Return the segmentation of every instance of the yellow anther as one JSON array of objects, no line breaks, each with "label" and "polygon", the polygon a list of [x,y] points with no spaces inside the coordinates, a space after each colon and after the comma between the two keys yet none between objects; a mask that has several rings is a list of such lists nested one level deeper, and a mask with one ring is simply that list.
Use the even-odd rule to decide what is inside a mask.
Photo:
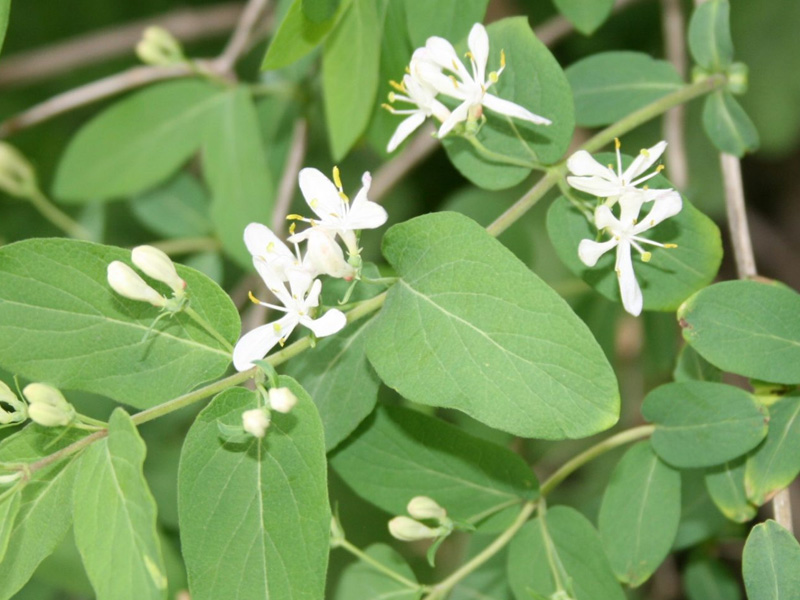
[{"label": "yellow anther", "polygon": [[277,333],[279,333],[282,329],[281,323],[275,322],[273,324],[273,330]]},{"label": "yellow anther", "polygon": [[646,157],[649,157],[650,155],[649,151],[646,149],[641,149],[640,152],[640,154]]},{"label": "yellow anther", "polygon": [[315,209],[318,205],[319,204],[319,200],[316,198],[311,198],[313,199],[309,202],[309,206],[313,209]]},{"label": "yellow anther", "polygon": [[289,230],[289,234],[292,235],[295,233],[296,227],[296,222],[294,222],[290,225]]},{"label": "yellow anther", "polygon": [[338,166],[334,166],[333,169],[333,179],[336,186],[340,190],[343,188],[341,180]]},{"label": "yellow anther", "polygon": [[649,190],[649,187],[646,183],[643,187],[644,192],[645,191]]},{"label": "yellow anther", "polygon": [[459,72],[458,71],[458,65],[455,59],[452,60],[452,65],[453,71]]},{"label": "yellow anther", "polygon": [[656,167],[656,172],[659,173],[665,169],[665,167],[662,163],[661,165],[658,165],[657,169]]},{"label": "yellow anther", "polygon": [[390,112],[394,114],[395,110],[393,107],[388,104],[384,103],[380,106]]},{"label": "yellow anther", "polygon": [[636,225],[638,221],[638,218],[634,218],[633,220],[633,224]]},{"label": "yellow anther", "polygon": [[467,51],[464,55],[465,57],[470,59],[471,60],[475,59],[474,58],[474,56],[471,51]]},{"label": "yellow anther", "polygon": [[454,75],[450,75],[449,78],[450,78],[454,85],[454,87],[458,88],[458,82]]},{"label": "yellow anther", "polygon": [[388,94],[388,99],[390,103],[394,103],[396,100],[396,96],[394,92],[390,91]]},{"label": "yellow anther", "polygon": [[404,85],[404,82],[399,83],[395,81],[391,80],[390,79],[389,84],[396,90],[402,92],[406,92],[406,89]]},{"label": "yellow anther", "polygon": [[652,253],[650,252],[644,252],[641,257],[642,261],[646,263],[650,261],[652,257]]},{"label": "yellow anther", "polygon": [[504,52],[505,51],[501,49],[500,60],[501,69],[506,67],[506,57]]},{"label": "yellow anther", "polygon": [[497,83],[499,79],[499,75],[497,72],[493,71],[489,73],[489,80],[493,83]]},{"label": "yellow anther", "polygon": [[281,338],[278,343],[281,347],[285,347],[284,346],[286,342],[286,338],[284,337],[285,338]]},{"label": "yellow anther", "polygon": [[610,163],[607,166],[609,169],[613,171],[614,169],[614,165]]},{"label": "yellow anther", "polygon": [[614,138],[615,145],[615,149],[619,150],[621,147],[621,143],[619,139],[620,138]]},{"label": "yellow anther", "polygon": [[615,269],[615,270],[617,277],[621,277],[621,273],[620,269],[616,268],[618,269]]},{"label": "yellow anther", "polygon": [[678,246],[677,244],[671,243],[666,243],[668,244],[664,244],[664,248],[671,249],[677,248]]},{"label": "yellow anther", "polygon": [[270,253],[274,251],[274,249],[275,245],[274,242],[270,242],[267,244],[266,251],[268,253]]},{"label": "yellow anther", "polygon": [[[339,196],[344,202],[349,203],[349,198],[343,191],[339,191]],[[332,216],[334,216],[338,218],[338,215],[332,213]]]},{"label": "yellow anther", "polygon": [[304,217],[298,214],[290,214],[286,216],[287,221],[288,220],[304,220]]},{"label": "yellow anther", "polygon": [[404,72],[410,75],[411,74],[409,66],[406,66],[404,70],[406,71]]},{"label": "yellow anther", "polygon": [[262,302],[256,298],[252,292],[253,291],[248,291],[248,296],[251,302],[258,305],[262,304]]}]

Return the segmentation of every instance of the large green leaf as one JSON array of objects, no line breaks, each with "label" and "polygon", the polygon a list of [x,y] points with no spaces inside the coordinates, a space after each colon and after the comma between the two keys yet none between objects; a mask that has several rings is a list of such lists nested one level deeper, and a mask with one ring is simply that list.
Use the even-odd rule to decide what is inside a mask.
[{"label": "large green leaf", "polygon": [[756,128],[744,110],[729,91],[719,90],[707,97],[704,104],[702,119],[705,131],[711,141],[720,151],[740,157],[757,149],[759,145],[759,137]]},{"label": "large green leaf", "polygon": [[[388,576],[371,565],[361,561],[355,561],[347,566],[342,572],[332,598],[334,600],[415,600],[421,596],[419,592]],[[373,544],[364,550],[366,555],[405,578],[411,582],[416,582],[415,574],[400,554],[389,546],[382,544]]]},{"label": "large green leaf", "polygon": [[728,462],[708,470],[705,477],[707,491],[717,507],[726,517],[734,521],[742,523],[752,520],[756,514],[756,508],[748,500],[745,487],[745,459],[741,458],[732,462]]},{"label": "large green leaf", "polygon": [[331,19],[335,14],[340,4],[340,0],[302,0],[302,9],[305,16],[313,22],[320,23]]},{"label": "large green leaf", "polygon": [[21,490],[13,491],[7,489],[3,490],[4,496],[0,502],[0,563],[5,555],[17,515],[19,512],[21,504]]},{"label": "large green leaf", "polygon": [[554,3],[558,9],[575,27],[580,32],[588,35],[594,32],[610,15],[614,5],[614,0],[554,0]]},{"label": "large green leaf", "polygon": [[648,579],[668,554],[677,531],[680,517],[681,499],[680,473],[663,463],[653,451],[649,442],[642,442],[629,449],[615,468],[603,497],[599,515],[598,527],[606,554],[618,580],[636,588]]},{"label": "large green leaf", "polygon": [[11,0],[0,0],[0,50],[2,50],[3,45],[7,29],[9,18],[10,11],[11,7]]},{"label": "large green leaf", "polygon": [[[114,260],[130,261],[130,253],[121,249],[66,239],[33,239],[0,248],[0,274],[4,282],[0,289],[0,362],[3,368],[27,378],[47,382],[60,387],[95,392],[139,408],[146,408],[192,389],[200,383],[223,374],[231,362],[230,352],[184,313],[152,323],[160,311],[149,304],[123,298],[112,291],[106,280],[107,265]],[[178,271],[187,283],[191,306],[228,340],[235,341],[240,329],[238,314],[229,297],[211,280],[191,269],[178,265]],[[164,285],[152,283],[157,289],[165,289]]]},{"label": "large green leaf", "polygon": [[730,6],[728,0],[711,0],[699,4],[695,10],[690,21],[688,36],[689,48],[694,59],[700,66],[709,71],[721,71],[730,65],[733,59],[734,50],[730,30]]},{"label": "large green leaf", "polygon": [[186,80],[157,84],[117,102],[85,125],[71,141],[62,158],[57,171],[53,192],[59,198],[68,202],[80,202],[112,199],[141,192],[167,178],[198,149],[202,141],[207,121],[225,97],[217,87],[201,80]]},{"label": "large green leaf", "polygon": [[166,599],[167,583],[163,558],[156,528],[156,506],[143,475],[143,466],[146,448],[129,416],[119,407],[111,416],[107,438],[95,443],[80,457],[73,496],[74,539],[82,556],[85,567],[99,600],[151,600]]},{"label": "large green leaf", "polygon": [[270,222],[275,190],[260,137],[258,119],[250,93],[246,87],[239,87],[227,94],[210,121],[203,151],[204,174],[212,193],[211,217],[219,237],[226,252],[243,266],[251,267],[252,259],[243,241],[244,228],[251,222]]},{"label": "large green leaf", "polygon": [[155,233],[169,237],[191,237],[208,235],[213,228],[209,218],[209,201],[206,191],[196,178],[186,172],[182,172],[162,186],[147,192],[131,200],[131,207],[134,214],[143,224]]},{"label": "large green leaf", "polygon": [[404,0],[404,4],[408,33],[411,43],[415,47],[424,46],[428,37],[435,36],[442,37],[453,42],[466,38],[473,24],[482,22],[486,11],[488,0],[439,0],[432,2],[425,0]]},{"label": "large green leaf", "polygon": [[746,542],[743,554],[743,574],[748,600],[796,600],[800,591],[800,545],[795,537],[775,521],[770,520],[753,528]]},{"label": "large green leaf", "polygon": [[683,81],[673,65],[667,61],[657,60],[644,53],[625,51],[615,51],[594,54],[571,65],[565,72],[573,92],[575,103],[575,118],[578,125],[591,127],[611,124],[640,108],[682,87]]},{"label": "large green leaf", "polygon": [[789,485],[800,472],[800,393],[795,392],[770,407],[770,416],[769,429],[765,442],[748,457],[745,472],[745,486],[748,498],[757,505],[763,504],[776,492]]},{"label": "large green leaf", "polygon": [[702,558],[692,558],[683,571],[683,585],[689,600],[741,600],[741,594],[737,580],[727,568],[719,561],[704,557]]},{"label": "large green leaf", "polygon": [[[479,141],[491,151],[528,162],[534,158],[542,163],[549,164],[558,161],[567,149],[574,129],[574,115],[572,95],[567,79],[559,64],[547,48],[535,37],[525,17],[502,19],[486,27],[490,40],[490,53],[486,71],[500,69],[501,51],[505,53],[507,64],[496,85],[492,86],[491,93],[501,98],[518,104],[531,111],[552,121],[550,126],[541,126],[518,120],[511,121],[505,116],[485,111],[486,121],[477,135]],[[492,162],[480,155],[467,140],[449,135],[443,141],[447,153],[456,168],[468,179],[480,187],[488,189],[503,189],[521,182],[531,172],[528,168]]]},{"label": "large green leaf", "polygon": [[218,424],[241,427],[243,411],[257,407],[257,394],[241,388],[231,389],[219,395],[200,414],[188,434],[182,454],[178,481],[182,550],[186,561],[192,598],[196,600],[275,598],[298,600],[319,600],[323,595],[329,550],[330,512],[327,495],[326,466],[322,426],[312,401],[295,381],[282,375],[278,383],[292,390],[299,400],[291,414],[272,413],[272,421],[265,437],[241,443],[227,442],[221,438]]},{"label": "large green leaf", "polygon": [[765,409],[756,402],[752,395],[736,387],[719,383],[698,381],[666,384],[651,391],[645,399],[642,408],[643,417],[656,425],[652,438],[653,447],[661,458],[673,465],[682,468],[706,467],[720,464],[740,456],[757,446],[766,437],[768,416]]},{"label": "large green leaf", "polygon": [[556,439],[584,437],[611,427],[618,417],[619,399],[615,377],[605,357],[588,329],[558,295],[474,221],[455,213],[439,213],[422,216],[391,228],[384,238],[384,253],[402,279],[390,289],[385,305],[368,332],[367,354],[382,380],[412,401],[429,405],[456,408],[491,426],[520,436]]},{"label": "large green leaf", "polygon": [[800,318],[800,294],[779,284],[768,284],[752,281],[731,281],[719,283],[702,290],[687,300],[679,309],[678,316],[684,338],[708,361],[723,370],[770,382],[792,384],[800,383]]},{"label": "large green leaf", "polygon": [[531,591],[548,599],[557,590],[551,569],[556,567],[564,585],[571,584],[575,597],[581,600],[624,600],[625,596],[612,571],[597,532],[589,521],[574,509],[562,505],[547,510],[545,518],[538,517],[522,527],[510,543],[508,565],[508,578],[516,600],[532,600]]},{"label": "large green leaf", "polygon": [[357,494],[392,514],[405,514],[408,502],[415,496],[424,495],[432,498],[447,510],[453,518],[475,524],[506,508],[538,496],[538,481],[521,458],[505,448],[474,437],[447,423],[411,410],[397,407],[382,407],[331,457],[331,466]]}]

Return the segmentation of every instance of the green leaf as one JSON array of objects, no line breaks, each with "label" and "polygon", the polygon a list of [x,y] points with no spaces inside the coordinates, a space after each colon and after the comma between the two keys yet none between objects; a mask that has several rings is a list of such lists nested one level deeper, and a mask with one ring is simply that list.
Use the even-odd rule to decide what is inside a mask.
[{"label": "green leaf", "polygon": [[676,552],[693,546],[719,535],[729,523],[713,502],[706,490],[704,471],[700,469],[687,469],[680,471],[681,479],[681,507],[680,522],[672,550]]},{"label": "green leaf", "polygon": [[0,0],[0,50],[2,50],[3,45],[7,30],[11,6],[11,0]]},{"label": "green leaf", "polygon": [[691,345],[685,345],[679,353],[677,363],[673,372],[673,377],[676,382],[699,381],[705,381],[719,383],[722,381],[722,373],[718,368],[712,365],[701,356],[697,352]]},{"label": "green leaf", "polygon": [[303,10],[304,0],[294,0],[271,42],[266,54],[261,69],[266,70],[272,70],[287,66],[307,55],[323,42],[350,5],[353,0],[341,0],[337,10],[330,19],[317,23],[308,18]]},{"label": "green leaf", "polygon": [[216,86],[201,80],[184,80],[157,84],[117,102],[89,122],[71,140],[59,164],[52,192],[61,200],[72,203],[100,200],[109,200],[138,193],[166,179],[196,152],[202,141],[206,123],[225,97]]},{"label": "green leaf", "polygon": [[473,25],[483,21],[489,0],[439,0],[432,2],[425,0],[405,0],[404,4],[409,38],[414,47],[420,47],[424,46],[428,37],[435,36],[442,37],[454,42],[465,39]]},{"label": "green leaf", "polygon": [[[490,54],[486,71],[499,68],[501,50],[506,54],[507,67],[491,90],[492,94],[520,105],[538,115],[550,119],[553,123],[548,126],[541,126],[485,111],[486,121],[477,135],[478,140],[491,151],[525,161],[537,160],[547,165],[559,160],[568,148],[574,128],[574,115],[572,95],[567,79],[559,64],[544,44],[537,39],[531,30],[526,17],[502,19],[488,26],[487,30],[490,40]],[[460,137],[448,136],[443,140],[443,144],[454,166],[469,180],[480,187],[495,190],[514,186],[530,174],[529,168],[491,162],[478,153],[469,142]]]},{"label": "green leaf", "polygon": [[592,34],[598,27],[603,24],[610,15],[614,5],[614,0],[553,0],[560,13],[564,15],[581,33],[588,35]]},{"label": "green leaf", "polygon": [[477,525],[486,518],[506,508],[538,497],[538,482],[523,460],[506,448],[478,439],[443,421],[411,410],[398,407],[380,407],[331,458],[331,466],[357,494],[393,515],[405,514],[408,502],[415,496],[424,495],[432,498],[447,510],[452,518]]},{"label": "green leaf", "polygon": [[619,401],[616,380],[604,354],[589,331],[560,297],[474,221],[453,212],[424,215],[391,228],[384,237],[383,252],[402,279],[389,290],[387,301],[368,333],[366,353],[382,380],[409,400],[427,405],[457,408],[489,426],[521,436],[556,439],[584,437],[611,427],[618,417]]},{"label": "green leaf", "polygon": [[[348,565],[342,572],[332,600],[415,600],[420,597],[420,593],[381,572],[371,565],[361,561],[357,561]],[[384,544],[374,544],[363,550],[368,556],[409,580],[413,582],[417,581],[414,573],[400,554],[390,547]]]},{"label": "green leaf", "polygon": [[8,494],[0,502],[0,563],[5,555],[17,515],[20,509],[22,495],[21,490],[13,491],[4,488],[3,492]]},{"label": "green leaf", "polygon": [[705,100],[702,117],[704,129],[711,142],[721,151],[742,158],[746,153],[755,151],[759,146],[759,137],[754,125],[744,110],[738,102],[728,91],[720,90],[708,96]]},{"label": "green leaf", "polygon": [[684,382],[663,385],[650,392],[645,399],[642,408],[643,417],[656,425],[652,438],[653,447],[660,457],[676,467],[687,468],[707,467],[720,464],[740,456],[757,446],[766,437],[768,417],[764,408],[760,406],[750,394],[738,388],[720,383],[702,382]]},{"label": "green leaf", "polygon": [[565,72],[574,95],[576,123],[581,126],[592,127],[607,125],[615,122],[644,106],[680,89],[683,85],[683,80],[671,63],[661,60],[656,60],[644,53],[625,51],[615,51],[594,54],[571,65]]},{"label": "green leaf", "polygon": [[155,233],[169,238],[178,237],[191,237],[208,235],[213,228],[208,216],[209,208],[209,200],[203,186],[191,175],[185,172],[181,172],[164,185],[131,199],[131,207],[134,214],[145,226]]},{"label": "green leaf", "polygon": [[281,375],[278,385],[288,387],[298,397],[298,403],[290,415],[272,412],[272,421],[265,437],[238,444],[225,443],[219,436],[217,422],[241,426],[243,411],[258,407],[258,395],[242,388],[230,389],[217,396],[200,414],[188,434],[182,454],[178,482],[182,549],[188,571],[192,598],[196,600],[283,598],[298,600],[319,600],[323,595],[329,550],[330,512],[327,494],[326,467],[322,427],[311,399],[293,379]]},{"label": "green leaf", "polygon": [[695,62],[708,71],[717,72],[722,71],[732,63],[734,50],[730,30],[730,6],[728,0],[711,0],[698,5],[690,20],[688,36],[689,47]]},{"label": "green leaf", "polygon": [[325,44],[322,63],[323,75],[322,81],[326,120],[333,160],[341,160],[365,130],[370,118],[377,95],[380,58],[380,38],[381,20],[378,3],[374,0],[352,0],[352,5]]},{"label": "green leaf", "polygon": [[[61,388],[95,392],[139,408],[146,408],[188,391],[202,382],[222,375],[231,363],[230,351],[183,313],[152,323],[160,311],[149,304],[123,298],[112,291],[106,280],[107,265],[114,260],[130,261],[130,251],[79,241],[53,238],[28,240],[0,247],[0,275],[5,283],[0,288],[0,358],[3,368],[29,379],[47,382]],[[236,341],[240,328],[238,314],[229,297],[216,284],[196,271],[178,265],[177,271],[185,281],[192,308],[231,342]],[[167,292],[165,286],[151,281],[157,289]]]},{"label": "green leaf", "polygon": [[508,578],[516,600],[531,600],[530,590],[548,599],[557,589],[551,570],[551,561],[571,580],[574,596],[582,600],[624,600],[625,596],[612,571],[603,549],[599,535],[590,522],[576,510],[565,506],[557,506],[548,510],[545,517],[546,527],[541,524],[544,519],[540,516],[524,525],[510,543],[508,565]]},{"label": "green leaf", "polygon": [[769,429],[765,442],[753,453],[748,457],[745,472],[745,486],[749,500],[758,506],[766,502],[774,493],[788,486],[800,472],[800,393],[794,392],[770,407],[770,416]]},{"label": "green leaf", "polygon": [[315,23],[321,23],[330,19],[335,15],[341,0],[301,0],[303,14],[311,21]]},{"label": "green leaf", "polygon": [[143,469],[146,448],[134,424],[124,410],[117,408],[109,421],[108,437],[94,443],[80,458],[73,496],[74,526],[75,540],[98,600],[132,600],[165,599],[167,595],[167,582],[164,563],[156,528],[156,504],[144,478]]},{"label": "green leaf", "polygon": [[616,467],[603,497],[598,523],[600,535],[611,566],[619,580],[633,587],[637,587],[646,581],[667,556],[678,529],[681,503],[680,490],[680,474],[662,462],[654,452],[647,441],[632,446],[625,454]]},{"label": "green leaf", "polygon": [[[662,243],[675,243],[677,248],[652,248],[652,260],[646,264],[634,254],[634,269],[643,294],[645,310],[673,311],[691,294],[711,283],[720,265],[722,254],[720,234],[716,225],[684,198],[682,212],[647,233],[647,238]],[[614,269],[615,251],[608,252],[599,259],[595,267],[589,268],[579,258],[577,249],[582,239],[596,239],[597,230],[565,197],[559,197],[550,207],[547,218],[548,233],[559,257],[570,270],[609,299],[620,302],[619,287]],[[653,189],[673,187],[665,180],[655,177],[651,185]],[[603,164],[610,162],[607,154],[595,157]]]},{"label": "green leaf", "polygon": [[274,184],[268,168],[259,132],[258,119],[249,90],[243,85],[227,94],[208,125],[208,131],[205,139],[203,156],[204,174],[212,194],[211,218],[226,252],[243,266],[250,268],[253,260],[243,241],[244,228],[251,222],[270,222],[274,200]]},{"label": "green leaf", "polygon": [[[10,600],[25,585],[41,562],[53,552],[72,524],[71,501],[76,470],[74,464],[77,454],[36,471],[35,475],[22,491],[19,510],[11,530],[5,555],[0,563],[0,600]],[[0,462],[34,462],[59,450],[80,439],[86,433],[73,430],[66,432],[31,424],[0,443]]]},{"label": "green leaf", "polygon": [[[504,600],[512,597],[512,592],[508,581],[507,570],[507,548],[496,553],[477,569],[469,574],[457,584],[450,595],[449,600]],[[475,557],[494,541],[496,537],[492,535],[477,533],[470,535],[464,558],[464,562]]]},{"label": "green leaf", "polygon": [[752,281],[730,281],[715,284],[690,297],[679,309],[678,316],[684,338],[701,356],[720,369],[748,377],[776,383],[795,384],[800,383],[800,321],[796,318],[800,311],[800,294],[779,284],[768,284]]},{"label": "green leaf", "polygon": [[800,545],[795,537],[775,521],[769,520],[752,528],[744,548],[743,557],[743,574],[748,600],[796,600],[800,587]]},{"label": "green leaf", "polygon": [[744,523],[753,519],[756,514],[756,508],[748,500],[745,487],[745,459],[741,458],[731,462],[727,462],[707,471],[705,478],[707,491],[717,507],[727,518],[736,522]]},{"label": "green leaf", "polygon": [[721,562],[710,558],[692,558],[682,573],[683,585],[689,600],[741,600],[741,594],[737,580]]}]

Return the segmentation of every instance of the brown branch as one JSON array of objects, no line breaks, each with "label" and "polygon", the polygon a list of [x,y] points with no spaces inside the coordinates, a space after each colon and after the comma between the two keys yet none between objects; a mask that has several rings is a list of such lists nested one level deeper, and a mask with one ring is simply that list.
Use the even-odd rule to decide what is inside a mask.
[{"label": "brown branch", "polygon": [[[669,143],[666,151],[670,180],[679,190],[685,190],[688,184],[688,163],[686,151],[685,132],[685,121],[686,109],[685,105],[679,105],[666,113],[664,119],[664,137]],[[685,36],[686,24],[680,0],[661,0],[663,16],[662,21],[665,44],[666,57],[675,67],[682,79],[686,78],[688,60],[686,50],[686,41]]]},{"label": "brown branch", "polygon": [[283,235],[285,229],[286,217],[289,212],[297,183],[297,178],[306,154],[308,126],[307,121],[301,118],[296,123],[293,131],[291,144],[283,174],[279,186],[273,211],[272,224],[272,230],[279,236]]},{"label": "brown branch", "polygon": [[245,51],[260,18],[264,13],[269,3],[269,0],[249,0],[241,14],[235,29],[230,39],[223,52],[215,62],[215,64],[221,72],[230,72],[237,61]]}]

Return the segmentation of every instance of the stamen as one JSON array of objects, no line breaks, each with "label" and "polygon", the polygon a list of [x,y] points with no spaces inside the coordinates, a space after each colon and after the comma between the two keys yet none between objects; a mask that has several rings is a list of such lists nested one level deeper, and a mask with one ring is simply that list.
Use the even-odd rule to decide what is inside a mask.
[{"label": "stamen", "polygon": [[449,77],[453,83],[455,88],[458,88],[458,82],[454,75],[450,75]]},{"label": "stamen", "polygon": [[390,105],[382,102],[381,107],[385,109],[392,114],[395,114],[395,109]]},{"label": "stamen", "polygon": [[275,245],[274,242],[269,242],[266,247],[266,252],[268,253],[272,253],[274,250]]},{"label": "stamen", "polygon": [[619,139],[620,138],[614,138],[615,145],[615,149],[618,150],[621,148],[621,143]]},{"label": "stamen", "polygon": [[493,71],[489,73],[489,80],[493,83],[497,83],[499,80],[499,75],[497,72]]},{"label": "stamen", "polygon": [[665,169],[665,165],[661,164],[656,167],[656,173],[659,173]]},{"label": "stamen", "polygon": [[279,333],[282,329],[282,327],[280,323],[276,322],[274,323],[273,324],[273,330],[277,333]]},{"label": "stamen", "polygon": [[406,73],[410,75],[411,74],[409,66],[406,66],[404,70],[405,72]]},{"label": "stamen", "polygon": [[292,222],[288,230],[290,235],[294,235],[296,228],[296,222]]},{"label": "stamen", "polygon": [[641,256],[642,261],[646,263],[650,261],[652,257],[652,256],[651,252],[643,252]]},{"label": "stamen", "polygon": [[452,62],[453,71],[457,72],[459,71],[458,66],[458,65],[455,59],[453,59]]},{"label": "stamen", "polygon": [[313,199],[309,202],[309,206],[313,209],[315,209],[318,205],[319,204],[319,200],[316,198],[311,198]]},{"label": "stamen", "polygon": [[648,150],[646,149],[641,149],[640,152],[640,154],[647,158],[649,158],[650,154]]},{"label": "stamen", "polygon": [[393,80],[390,80],[389,83],[392,87],[398,91],[405,93],[406,92],[406,88],[405,87],[404,82],[399,83]]},{"label": "stamen", "polygon": [[[339,191],[339,196],[345,203],[349,203],[349,198],[343,191]],[[330,214],[338,218],[340,216],[333,213]]]},{"label": "stamen", "polygon": [[391,91],[388,94],[388,99],[390,103],[394,103],[396,101],[396,97],[395,92]]},{"label": "stamen", "polygon": [[287,221],[288,220],[295,220],[306,221],[306,218],[301,215],[297,214],[290,214],[286,216]]},{"label": "stamen", "polygon": [[504,69],[506,65],[506,57],[503,49],[501,49],[500,59],[501,69]]},{"label": "stamen", "polygon": [[467,51],[464,55],[465,57],[471,59],[469,60],[474,60],[474,56],[471,51]]},{"label": "stamen", "polygon": [[343,187],[341,181],[340,174],[338,166],[334,166],[333,169],[333,176],[334,182],[337,188],[341,191]]},{"label": "stamen", "polygon": [[673,249],[678,247],[678,245],[673,243],[667,243],[662,247],[669,249]]},{"label": "stamen", "polygon": [[253,291],[248,291],[248,297],[252,303],[259,305],[261,305],[262,303],[263,302],[256,298],[252,292]]},{"label": "stamen", "polygon": [[278,344],[279,342],[280,347],[283,348],[286,342],[286,337],[279,339]]}]

